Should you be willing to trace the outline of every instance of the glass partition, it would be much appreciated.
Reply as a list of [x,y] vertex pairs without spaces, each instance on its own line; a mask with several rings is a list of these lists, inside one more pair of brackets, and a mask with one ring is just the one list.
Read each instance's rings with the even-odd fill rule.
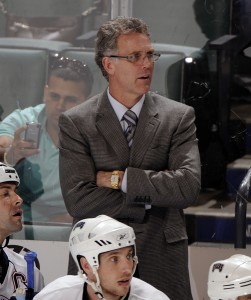
[[[195,228],[202,224],[194,222],[194,211],[210,216],[221,211],[233,221],[234,213],[234,203],[238,188],[249,166],[250,140],[250,103],[251,84],[250,66],[250,15],[251,9],[249,1],[225,0],[154,0],[115,1],[103,0],[76,1],[58,0],[35,1],[31,0],[0,1],[0,88],[1,92],[0,111],[0,156],[16,167],[20,175],[22,183],[20,189],[24,202],[24,216],[25,226],[23,232],[15,234],[16,238],[55,240],[67,240],[72,220],[65,207],[61,192],[59,180],[57,138],[46,134],[47,116],[45,87],[48,81],[52,64],[61,56],[79,60],[87,64],[91,72],[88,85],[92,88],[87,94],[87,98],[105,89],[107,84],[94,60],[95,37],[98,27],[116,13],[131,12],[132,16],[143,18],[149,26],[155,50],[161,53],[160,59],[156,62],[151,90],[167,97],[194,107],[196,115],[196,122],[202,166],[202,188],[199,203],[187,210],[188,230],[193,242],[199,237]],[[28,122],[41,123],[39,151],[19,156],[18,160],[4,154],[15,146],[13,142],[14,133]],[[224,235],[219,238],[205,238],[206,241],[224,242]],[[24,128],[15,135],[24,138]],[[215,226],[207,235],[214,236]],[[246,158],[244,165],[239,161]],[[233,242],[233,236],[226,242]]]

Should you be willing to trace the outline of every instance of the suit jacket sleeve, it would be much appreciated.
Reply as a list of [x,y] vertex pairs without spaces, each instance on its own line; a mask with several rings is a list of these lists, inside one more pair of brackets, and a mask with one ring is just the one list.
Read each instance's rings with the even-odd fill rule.
[[[201,175],[200,166],[200,158],[198,148],[198,142],[196,136],[196,128],[194,123],[195,117],[193,108],[179,103],[174,103],[174,107],[169,110],[171,110],[167,115],[166,119],[161,122],[144,159],[145,163],[149,157],[155,157],[155,161],[151,168],[145,169],[129,167],[127,181],[127,197],[129,202],[136,203],[142,202],[161,207],[179,208],[182,209],[188,207],[197,200],[200,189],[200,179]],[[169,161],[166,163],[160,161],[165,157]],[[163,153],[164,148],[165,154]]]

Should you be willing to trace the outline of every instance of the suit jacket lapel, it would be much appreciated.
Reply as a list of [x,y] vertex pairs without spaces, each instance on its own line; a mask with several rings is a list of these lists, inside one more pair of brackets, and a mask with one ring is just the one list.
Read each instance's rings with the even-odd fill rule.
[[151,145],[151,142],[155,134],[160,122],[158,118],[158,112],[155,105],[150,93],[146,94],[146,97],[140,114],[131,149],[129,148],[121,126],[119,121],[111,105],[107,96],[106,90],[100,97],[98,103],[96,122],[96,125],[100,132],[104,137],[109,145],[110,145],[121,160],[122,166],[127,167],[128,165],[134,167],[140,167],[142,161],[144,157],[145,153]]
[[104,137],[109,145],[112,147],[115,152],[120,158],[121,162],[124,167],[128,166],[130,151],[126,140],[120,123],[111,105],[107,96],[106,90],[99,99],[98,104],[96,121],[96,125],[100,132]]
[[130,161],[129,165],[135,167],[140,167],[142,161],[146,152],[151,145],[152,140],[155,135],[157,129],[159,125],[160,121],[158,118],[158,112],[151,96],[149,92],[146,96],[142,109],[140,113],[139,119],[133,140],[130,155]]

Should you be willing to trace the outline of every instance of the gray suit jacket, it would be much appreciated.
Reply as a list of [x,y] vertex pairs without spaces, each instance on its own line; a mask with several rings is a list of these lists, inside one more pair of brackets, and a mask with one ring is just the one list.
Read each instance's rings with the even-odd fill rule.
[[[136,232],[136,239],[140,265],[147,264],[152,268],[156,263],[151,258],[155,256],[165,255],[171,251],[166,249],[173,243],[187,240],[186,231],[182,209],[188,207],[196,201],[200,188],[200,161],[194,122],[194,113],[193,108],[153,93],[147,93],[139,118],[131,149],[129,148],[120,123],[108,99],[106,91],[64,113],[59,119],[60,133],[60,177],[62,190],[66,206],[69,212],[74,218],[74,223],[80,219],[105,214],[132,225]],[[125,170],[127,167],[127,193],[117,190],[96,186],[96,172],[100,170],[104,171]],[[177,273],[183,272],[187,273],[186,248],[182,247],[171,252],[185,260],[177,259]],[[164,264],[163,273],[166,269],[170,278],[174,271],[169,268],[171,255],[164,258],[168,261],[157,263]],[[155,250],[147,251],[147,247],[152,244],[157,243]],[[152,209],[146,214],[145,204],[152,204]],[[147,276],[141,276],[142,279],[154,284]],[[157,274],[151,274],[151,278],[155,278]],[[160,281],[163,280],[163,274],[160,274]],[[179,282],[178,289],[182,289]],[[191,299],[186,296],[182,299]]]

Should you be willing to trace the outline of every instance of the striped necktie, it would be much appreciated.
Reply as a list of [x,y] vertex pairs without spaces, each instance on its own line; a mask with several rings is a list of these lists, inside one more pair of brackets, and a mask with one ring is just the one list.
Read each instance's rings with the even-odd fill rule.
[[136,114],[132,111],[131,110],[127,110],[127,111],[124,115],[122,119],[122,120],[126,121],[128,125],[127,128],[124,133],[128,142],[129,147],[131,147],[132,143],[132,141],[136,127],[138,119]]

